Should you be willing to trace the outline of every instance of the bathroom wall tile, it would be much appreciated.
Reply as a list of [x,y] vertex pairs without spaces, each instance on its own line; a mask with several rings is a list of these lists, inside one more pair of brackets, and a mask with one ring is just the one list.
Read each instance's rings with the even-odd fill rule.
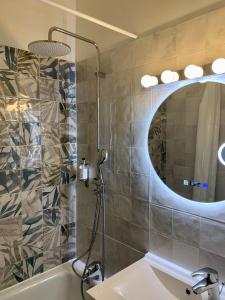
[[57,208],[53,208],[49,209],[45,209],[43,212],[43,219],[44,233],[47,233],[49,229],[49,227],[54,227],[55,225],[59,225],[60,221],[60,210]]
[[17,69],[17,49],[8,46],[0,45],[0,71],[9,70],[16,71]]
[[52,165],[44,165],[42,169],[42,185],[45,187],[51,187],[59,184],[61,179],[60,175],[60,171],[58,166]]
[[23,257],[27,258],[30,257],[37,255],[43,252],[43,236],[42,229],[43,219],[43,215],[42,211],[34,213],[30,216],[26,217],[24,217],[22,222],[23,242],[22,240],[23,246]]
[[139,175],[135,175],[134,173],[131,177],[131,193],[132,193],[134,197],[146,200],[150,199],[149,198],[149,178],[145,176]]
[[62,263],[64,263],[70,260],[75,258],[76,254],[76,245],[74,244],[67,244],[65,245],[64,245],[60,247],[61,251],[60,254],[62,261]]
[[42,158],[46,165],[52,165],[59,166],[61,162],[61,160],[59,146],[47,145],[48,146],[44,146],[46,145],[42,146]]
[[37,145],[41,144],[41,135],[40,123],[22,123],[22,130],[21,134],[22,144],[29,145]]
[[19,123],[11,122],[1,122],[0,127],[0,145],[3,146],[15,146],[20,145],[22,141],[21,138],[21,127]]
[[114,168],[116,172],[126,173],[129,174],[131,166],[130,167],[131,159],[131,149],[127,147],[115,147],[114,154]]
[[[4,242],[0,244],[0,252],[1,256],[0,265],[0,270],[1,270],[0,274],[2,274],[4,269],[6,269],[17,262],[21,261],[22,259],[22,239],[18,239],[20,240],[15,240],[10,243],[11,242],[4,241]],[[1,281],[0,279],[0,283],[1,285]]]
[[75,143],[68,143],[64,144],[61,144],[59,147],[61,161],[66,164],[67,163],[78,160],[77,159],[77,148]]
[[36,275],[40,274],[44,272],[43,257],[43,253],[41,253],[35,256],[31,257],[30,257],[24,260],[23,261],[23,272],[24,276],[23,280],[30,278]]
[[31,191],[25,192],[21,192],[19,195],[20,198],[22,203],[22,214],[24,218],[26,218],[30,217],[34,213],[40,212],[42,209],[42,194],[41,190],[33,190]]
[[57,79],[58,77],[58,59],[56,59],[52,57],[47,57],[49,58],[40,58],[40,76],[43,77],[53,79]]
[[17,99],[0,98],[0,120],[3,121],[19,121],[19,108]]
[[59,103],[59,122],[62,123],[67,123],[67,124],[71,123],[75,123],[76,121],[76,105],[74,104],[63,103]]
[[149,251],[153,253],[166,259],[172,260],[172,256],[173,244],[171,239],[159,234],[157,231],[151,230],[150,229],[150,234]]
[[5,195],[0,197],[0,219],[8,219],[13,218],[17,216],[21,215],[22,209],[21,210],[22,206],[20,195],[21,194],[5,194]]
[[61,248],[56,248],[56,249],[44,251],[43,255],[44,263],[44,271],[50,270],[51,269],[61,264],[60,249]]
[[24,98],[38,99],[39,95],[38,90],[38,84],[37,80],[30,77],[25,76],[20,74],[16,77],[16,81],[18,90],[18,97],[26,99]]
[[58,80],[44,78],[40,78],[39,81],[39,86],[40,98],[41,100],[50,101],[60,101],[59,84]]
[[59,91],[61,96],[60,101],[68,103],[74,103],[76,100],[76,88],[75,83],[69,80],[60,80],[59,83]]
[[167,237],[171,237],[172,233],[172,210],[170,209],[165,208],[157,206],[151,205],[151,228],[152,228],[162,234],[166,235]]
[[112,75],[112,79],[111,77],[112,83],[111,81],[112,89],[112,94],[108,96],[112,99],[114,99],[117,97],[126,97],[131,95],[131,89],[132,75],[130,70],[126,70],[126,71],[114,73]]
[[131,148],[131,172],[148,176],[150,175],[150,164],[145,161],[148,159],[148,153],[146,153],[146,149],[143,147],[139,147],[137,148]]
[[19,192],[20,188],[20,176],[19,171],[11,171],[5,170],[7,171],[1,171],[0,174],[0,195],[4,195],[8,193],[14,193]]
[[59,79],[62,80],[69,80],[74,83],[75,83],[76,75],[76,67],[75,63],[66,61],[67,60],[59,60]]
[[77,134],[76,129],[76,125],[71,123],[69,124],[60,124],[60,139],[61,143],[76,143],[76,138]]
[[177,211],[173,211],[173,238],[174,238],[181,241],[193,246],[197,247],[199,246],[200,236],[200,218],[189,214],[185,214]]
[[3,71],[5,72],[0,72],[0,97],[7,97],[11,98],[12,97],[16,97],[18,94],[18,89],[15,73],[11,71]]
[[20,167],[21,169],[34,168],[40,168],[41,166],[41,158],[42,160],[41,151],[41,146],[23,146],[19,148],[20,162]]
[[20,262],[12,263],[10,264],[6,267],[1,270],[0,281],[0,290],[5,289],[11,286],[17,284],[20,280],[20,282],[24,279],[19,279],[21,278],[20,276],[22,272],[23,274],[23,264],[21,260]]
[[0,169],[3,170],[8,170],[17,169],[19,168],[20,160],[20,152],[19,152],[17,147],[1,147],[0,150]]
[[61,166],[61,183],[64,184],[69,184],[74,181],[75,181],[76,177],[76,170],[77,166],[75,162],[74,164],[70,164],[63,166]]
[[76,225],[75,223],[71,223],[69,224],[61,225],[61,238],[60,243],[61,245],[70,243],[71,244],[75,244],[76,240]]
[[22,74],[30,77],[37,78],[39,74],[39,58],[33,53],[24,50],[18,49],[17,52],[18,57],[17,58],[18,64],[17,62],[18,68],[18,74]]
[[59,120],[58,119],[58,103],[50,101],[42,101],[41,104],[41,108],[40,106],[41,112],[41,122],[46,123],[50,123],[55,124],[53,123],[57,124]]
[[59,186],[53,186],[51,187],[44,187],[42,191],[42,199],[43,209],[52,208],[59,208],[61,203],[61,195],[59,190]]
[[113,145],[119,145],[124,147],[127,146],[127,147],[131,146],[131,140],[132,142],[131,135],[131,123],[117,122],[118,123],[114,124],[112,133]]
[[21,186],[23,191],[34,190],[36,190],[39,186],[40,188],[41,182],[41,169],[25,169],[21,171]]
[[53,225],[55,226],[50,226],[44,227],[43,243],[43,247],[44,251],[48,251],[49,250],[55,249],[55,248],[60,246],[60,234],[61,226],[57,225]]
[[59,144],[60,140],[59,139],[59,129],[57,125],[57,124],[54,126],[47,124],[43,124],[42,122],[41,127],[41,139],[42,145],[55,145]]
[[17,217],[6,219],[1,219],[0,222],[0,246],[5,245],[5,243],[6,243],[11,246],[13,245],[14,241],[20,241],[22,237],[22,221],[21,216],[15,216]]
[[225,238],[224,240],[225,232],[225,225],[222,223],[217,222],[201,218],[200,229],[200,248],[201,248],[209,252],[215,253],[217,255],[224,256],[225,258]]
[[40,122],[40,101],[36,100],[24,99],[19,99],[18,103],[19,107],[20,120],[23,122],[36,122],[34,123]]

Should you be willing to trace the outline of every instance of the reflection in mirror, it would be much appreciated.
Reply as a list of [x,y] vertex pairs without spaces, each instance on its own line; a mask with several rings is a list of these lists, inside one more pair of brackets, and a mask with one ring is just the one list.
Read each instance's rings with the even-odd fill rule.
[[203,83],[196,83],[188,85],[176,91],[165,100],[158,109],[154,116],[150,127],[148,141],[150,158],[153,166],[158,175],[165,184],[176,193],[191,200],[202,202],[213,202],[225,200],[225,85],[220,83],[212,82],[205,82]]

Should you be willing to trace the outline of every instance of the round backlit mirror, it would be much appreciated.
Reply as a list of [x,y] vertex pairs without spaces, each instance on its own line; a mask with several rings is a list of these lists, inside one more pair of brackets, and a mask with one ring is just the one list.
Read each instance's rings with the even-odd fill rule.
[[163,182],[173,191],[182,196],[191,200],[202,202],[213,202],[225,200],[225,85],[217,82],[204,82],[191,84],[179,89],[168,97],[159,107],[152,120],[149,132],[148,141],[150,158],[153,166],[156,172]]

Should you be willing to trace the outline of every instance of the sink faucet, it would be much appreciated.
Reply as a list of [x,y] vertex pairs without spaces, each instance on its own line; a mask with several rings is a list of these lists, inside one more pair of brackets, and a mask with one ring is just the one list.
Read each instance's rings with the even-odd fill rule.
[[201,280],[192,287],[193,292],[196,294],[200,294],[206,291],[208,291],[208,300],[220,300],[219,283],[219,276],[217,271],[211,268],[207,267],[205,268],[203,268],[192,273],[192,277],[201,276],[203,276],[203,279]]

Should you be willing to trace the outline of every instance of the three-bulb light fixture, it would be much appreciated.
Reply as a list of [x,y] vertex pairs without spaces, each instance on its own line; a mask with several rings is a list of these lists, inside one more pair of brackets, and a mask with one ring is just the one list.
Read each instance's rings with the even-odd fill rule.
[[[202,77],[204,75],[204,71],[203,67],[191,64],[191,65],[186,66],[184,70],[184,75],[186,79],[194,79]],[[164,83],[170,83],[178,81],[180,77],[178,72],[169,70],[166,70],[161,73],[160,78],[161,82]],[[225,73],[225,58],[218,58],[212,63],[211,68],[214,74],[221,74]],[[148,75],[144,75],[141,79],[141,84],[144,88],[148,88],[159,84],[159,77],[155,76]]]

